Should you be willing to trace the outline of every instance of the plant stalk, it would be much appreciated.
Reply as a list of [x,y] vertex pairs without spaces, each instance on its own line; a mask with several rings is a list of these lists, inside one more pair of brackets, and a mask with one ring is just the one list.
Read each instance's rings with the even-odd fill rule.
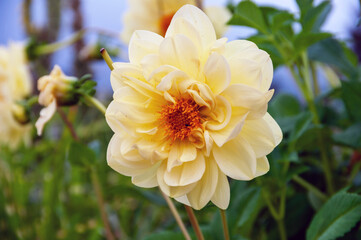
[[191,240],[191,238],[180,216],[175,206],[169,197],[166,195],[160,190],[161,193],[163,197],[167,203],[175,219],[183,234],[186,240]]
[[195,232],[198,240],[204,240],[204,238],[198,222],[192,208],[186,205],[184,205],[187,213],[189,217],[190,221]]
[[224,235],[224,239],[226,240],[230,240],[228,225],[227,221],[227,217],[225,211],[225,210],[220,209],[221,216],[222,220]]
[[108,53],[106,49],[102,48],[100,51],[101,54],[103,58],[107,64],[110,70],[112,71],[114,69],[113,64],[113,62]]
[[325,201],[327,200],[327,196],[324,194],[318,189],[313,185],[305,180],[298,176],[294,176],[292,179],[293,180],[301,186],[303,187],[314,194],[320,199],[323,201]]
[[93,106],[99,110],[104,116],[106,112],[106,107],[97,99],[88,95],[83,95],[84,99],[88,104]]
[[[115,238],[113,235],[105,208],[105,204],[101,186],[100,183],[96,169],[93,167],[90,168],[91,172],[91,176],[92,182],[95,192],[99,209],[100,211],[106,234],[106,239],[109,240],[115,240]],[[58,111],[62,119],[66,125],[69,129],[74,140],[79,141],[79,138],[72,124],[68,119],[63,111],[59,108],[58,107]]]

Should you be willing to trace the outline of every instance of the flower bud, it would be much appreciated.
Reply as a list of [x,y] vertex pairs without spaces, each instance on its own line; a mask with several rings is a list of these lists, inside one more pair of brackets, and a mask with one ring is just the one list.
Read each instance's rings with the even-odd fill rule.
[[68,106],[76,104],[78,102],[78,98],[75,93],[74,88],[74,84],[77,80],[77,78],[68,76],[64,74],[59,66],[56,64],[50,74],[42,77],[38,81],[38,89],[40,92],[39,99],[39,103],[44,106],[49,106],[55,99],[58,106]]
[[13,103],[11,107],[11,111],[14,118],[19,124],[24,125],[30,122],[29,111],[23,106],[17,103]]

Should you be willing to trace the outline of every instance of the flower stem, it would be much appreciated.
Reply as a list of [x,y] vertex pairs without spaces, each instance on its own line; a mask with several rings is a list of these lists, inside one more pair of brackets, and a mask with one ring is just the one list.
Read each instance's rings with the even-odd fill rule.
[[109,240],[115,240],[115,238],[113,235],[105,208],[105,204],[103,194],[98,175],[96,168],[92,167],[91,168],[91,174],[92,184],[94,188],[97,200],[98,206],[100,211],[106,234],[106,239]]
[[191,238],[180,216],[176,208],[170,198],[167,196],[161,191],[160,191],[163,197],[167,203],[174,217],[182,232],[186,240],[191,240]]
[[84,99],[89,105],[93,105],[96,109],[97,108],[104,116],[106,112],[106,107],[97,99],[88,95],[83,95]]
[[107,64],[110,70],[112,71],[114,69],[113,64],[113,62],[108,53],[106,49],[102,48],[100,51],[101,54],[103,58]]
[[86,31],[87,30],[83,29],[75,33],[69,38],[66,40],[61,41],[45,45],[37,47],[35,50],[36,55],[44,55],[52,53],[60,49],[68,46],[82,39]]
[[227,217],[225,211],[225,210],[220,209],[221,216],[222,220],[224,235],[224,239],[226,240],[230,240],[228,226],[227,221]]
[[189,217],[190,221],[195,232],[198,240],[204,240],[204,238],[201,230],[195,215],[192,208],[186,205],[184,205],[187,213]]
[[305,180],[298,176],[293,176],[292,180],[293,180],[303,187],[309,191],[313,193],[320,199],[324,201],[327,200],[327,196],[324,194],[318,189],[313,185]]
[[76,141],[79,141],[79,139],[78,135],[77,135],[73,125],[68,119],[66,115],[62,109],[61,108],[57,108],[57,110],[61,118],[69,130],[73,139]]
[[[93,187],[94,187],[98,205],[99,208],[106,233],[106,239],[109,240],[115,240],[115,238],[112,233],[105,208],[105,204],[101,187],[98,175],[96,169],[97,168],[92,167],[90,168],[91,172],[91,176]],[[70,131],[72,136],[74,140],[79,141],[79,138],[72,124],[68,119],[62,109],[58,108],[58,111],[62,119]]]
[[284,222],[284,221],[283,217],[282,219],[277,220],[277,224],[280,235],[280,239],[283,240],[287,240],[287,236]]

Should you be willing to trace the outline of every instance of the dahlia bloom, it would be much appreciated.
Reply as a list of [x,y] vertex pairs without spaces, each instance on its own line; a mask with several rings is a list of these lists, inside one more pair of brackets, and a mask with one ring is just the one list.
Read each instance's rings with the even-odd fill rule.
[[[121,34],[121,39],[128,44],[132,35],[135,30],[146,30],[154,32],[160,35],[164,36],[171,21],[174,14],[183,6],[187,4],[195,5],[197,1],[193,0],[128,0],[129,10],[124,14],[123,21],[124,29]],[[231,18],[231,14],[227,8],[215,6],[205,7],[205,12],[213,23],[218,37],[222,36],[227,31],[227,21]]]
[[45,106],[40,112],[40,116],[35,125],[36,126],[38,135],[41,135],[45,125],[52,117],[55,114],[57,106],[71,105],[78,100],[74,98],[74,94],[72,92],[73,88],[73,84],[78,78],[68,76],[64,74],[59,66],[56,64],[50,74],[42,77],[38,81],[38,89],[40,92],[38,101],[40,105]]
[[273,76],[272,62],[268,54],[260,49],[252,42],[241,40],[229,42],[224,38],[216,39],[215,31],[209,19],[201,10],[191,5],[185,5],[175,14],[164,38],[158,34],[147,31],[137,31],[133,34],[129,47],[129,55],[130,63],[114,63],[114,69],[111,74],[111,82],[114,93],[113,100],[107,108],[106,119],[114,134],[108,146],[107,155],[108,164],[119,173],[132,177],[132,181],[135,185],[147,188],[159,186],[165,194],[196,209],[202,209],[210,200],[221,209],[226,209],[229,203],[230,191],[227,176],[237,180],[250,180],[269,171],[269,164],[266,156],[279,144],[282,138],[282,133],[278,125],[267,112],[267,105],[273,94],[273,90],[269,90]]
[[18,114],[19,112],[19,108],[15,103],[24,99],[31,93],[31,75],[27,64],[27,60],[24,46],[19,43],[10,43],[8,47],[0,46],[0,110],[1,108],[0,117],[0,145],[3,144],[15,148],[20,142],[28,142],[30,139],[31,124],[23,124],[17,121],[14,116],[14,108]]

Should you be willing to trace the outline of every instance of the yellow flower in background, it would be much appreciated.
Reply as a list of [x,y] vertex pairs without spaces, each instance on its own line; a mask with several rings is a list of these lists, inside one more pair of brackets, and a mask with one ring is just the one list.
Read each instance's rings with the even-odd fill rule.
[[17,107],[16,102],[22,100],[30,94],[31,90],[31,75],[27,64],[27,60],[24,46],[19,43],[10,43],[8,47],[0,46],[0,124],[0,145],[6,145],[14,149],[20,142],[29,142],[30,138],[31,124],[22,124],[17,121],[14,116],[14,112],[18,115],[20,111],[18,105]]
[[42,77],[38,81],[38,90],[40,91],[39,98],[39,104],[46,107],[40,111],[40,116],[35,125],[36,126],[38,135],[41,135],[44,127],[46,123],[50,120],[55,113],[57,105],[61,106],[72,105],[79,100],[74,98],[74,94],[72,92],[73,88],[73,84],[78,78],[68,76],[64,74],[59,66],[56,64],[50,74]]
[[136,31],[131,38],[129,46],[129,55],[130,63],[114,63],[114,69],[111,74],[111,82],[115,98],[107,108],[106,119],[114,134],[108,146],[107,161],[112,168],[122,174],[132,177],[132,181],[135,185],[148,188],[158,186],[165,194],[196,209],[202,209],[210,200],[221,209],[226,209],[229,203],[230,191],[227,176],[237,180],[250,180],[269,171],[269,164],[266,156],[279,144],[282,138],[282,133],[278,125],[267,112],[267,105],[273,94],[273,90],[269,90],[273,76],[273,67],[269,55],[250,41],[238,40],[227,43],[227,39],[223,38],[217,40],[215,31],[210,20],[201,10],[191,5],[184,5],[174,16],[164,38],[158,34],[147,31]]
[[[171,21],[174,14],[183,6],[187,4],[196,5],[196,0],[128,0],[129,8],[123,17],[123,26],[124,28],[122,32],[121,37],[124,42],[128,43],[132,35],[135,30],[146,30],[154,32],[160,35],[164,36]],[[213,23],[214,24],[217,36],[220,37],[224,34],[227,29],[226,22],[231,18],[231,14],[227,8],[223,7],[210,6],[205,8],[205,12]]]

